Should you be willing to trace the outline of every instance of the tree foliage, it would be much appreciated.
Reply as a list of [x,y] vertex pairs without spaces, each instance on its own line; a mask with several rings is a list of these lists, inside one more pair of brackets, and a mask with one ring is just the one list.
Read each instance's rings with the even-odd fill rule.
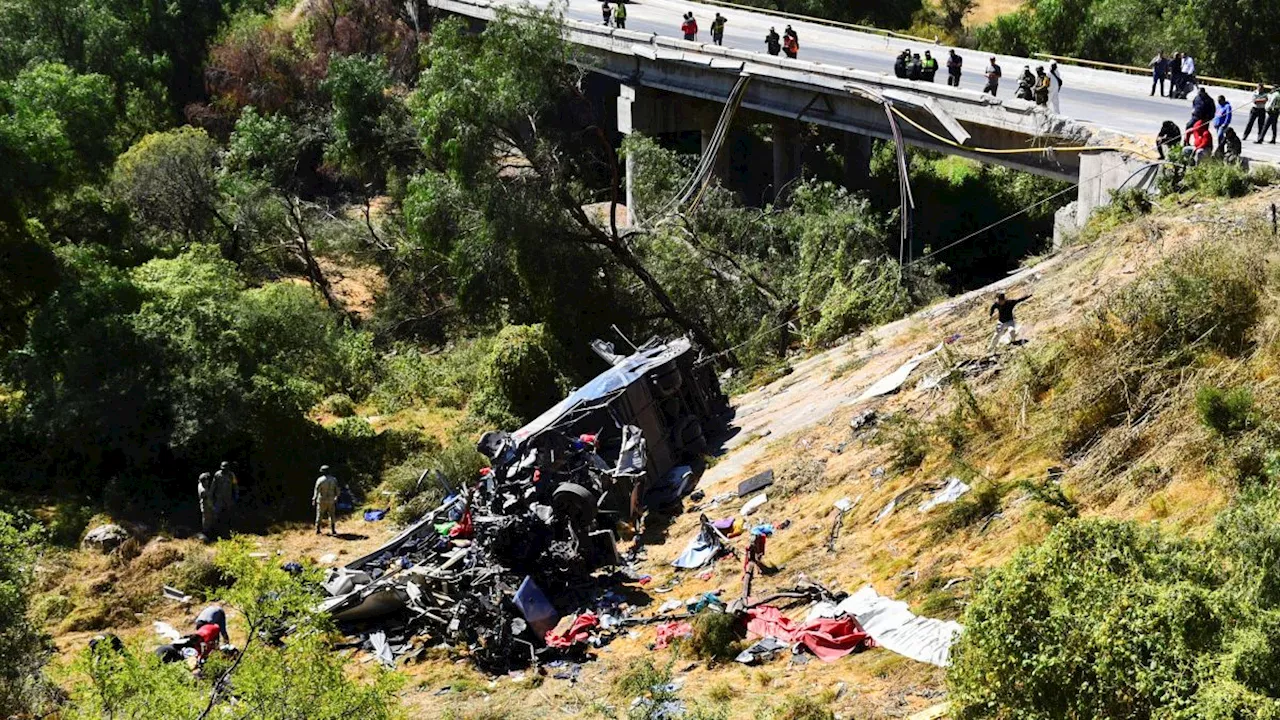
[[34,565],[42,539],[39,525],[20,523],[18,518],[0,510],[0,713],[7,717],[46,711],[41,705],[43,680],[40,671],[51,650],[48,640],[38,629],[28,616]]
[[1280,529],[1275,517],[1280,498],[1274,491],[1245,496],[1221,516],[1206,540],[1170,538],[1154,528],[1102,520],[1072,520],[1061,523],[1042,544],[1024,551],[985,579],[964,617],[965,631],[954,649],[949,679],[954,710],[959,718],[1136,717],[1213,718],[1270,718],[1280,711],[1280,655],[1275,652],[1280,624],[1280,597],[1274,544]]
[[233,583],[223,599],[245,631],[245,642],[234,659],[215,656],[206,663],[200,676],[194,678],[185,664],[162,665],[152,653],[134,647],[118,653],[105,645],[85,651],[77,665],[77,681],[72,690],[73,701],[69,718],[136,717],[198,718],[233,711],[261,720],[283,720],[302,717],[335,720],[355,717],[383,720],[400,717],[394,694],[400,683],[395,675],[381,670],[365,681],[355,679],[345,670],[342,656],[333,652],[328,641],[332,619],[319,611],[318,570],[311,569],[297,579],[273,564],[251,557],[252,545],[246,540],[220,543],[216,563]]

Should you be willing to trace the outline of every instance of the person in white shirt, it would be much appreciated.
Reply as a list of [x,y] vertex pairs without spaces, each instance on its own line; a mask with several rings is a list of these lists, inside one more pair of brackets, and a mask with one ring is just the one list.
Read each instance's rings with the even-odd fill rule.
[[1062,80],[1058,68],[1057,62],[1053,61],[1050,66],[1049,73],[1050,83],[1049,100],[1049,104],[1054,114],[1060,114],[1059,96],[1062,85]]

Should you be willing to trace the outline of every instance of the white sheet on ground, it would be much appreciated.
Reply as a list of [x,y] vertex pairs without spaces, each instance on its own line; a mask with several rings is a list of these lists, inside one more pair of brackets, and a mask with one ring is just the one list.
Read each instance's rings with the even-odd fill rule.
[[895,497],[886,504],[873,521],[873,524],[877,524],[886,518],[894,512],[898,501],[898,497]]
[[953,476],[947,478],[946,484],[943,489],[919,506],[919,510],[922,514],[942,504],[954,502],[971,490],[970,486],[958,478]]
[[183,636],[171,625],[162,621],[154,621],[153,628],[156,634],[170,641],[177,641]]
[[864,390],[853,402],[857,403],[897,391],[910,375],[919,365],[942,349],[944,344],[940,343],[935,348],[909,359],[891,373],[883,377]]
[[945,667],[949,665],[950,647],[963,628],[959,623],[916,616],[909,609],[906,603],[880,596],[871,585],[864,587],[839,604],[836,610],[853,616],[879,646],[915,660]]

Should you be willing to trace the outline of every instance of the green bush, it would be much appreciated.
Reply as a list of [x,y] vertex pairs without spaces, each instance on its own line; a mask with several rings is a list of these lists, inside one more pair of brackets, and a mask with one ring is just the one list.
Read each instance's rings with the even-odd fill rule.
[[321,404],[321,409],[325,412],[340,418],[348,418],[356,414],[356,407],[354,402],[349,396],[344,393],[339,393],[328,396]]
[[475,395],[470,407],[473,415],[501,427],[513,428],[532,419],[562,399],[568,383],[558,368],[559,349],[542,324],[532,325],[507,325],[498,335],[481,371],[479,390]]
[[1259,164],[1251,167],[1249,174],[1249,180],[1254,186],[1264,187],[1274,185],[1280,182],[1280,169],[1271,164]]
[[443,447],[435,440],[430,441],[427,447],[384,472],[384,488],[393,493],[394,500],[393,521],[403,524],[416,520],[439,505],[443,498],[443,489],[434,474],[438,472],[446,478],[454,488],[458,488],[473,480],[479,471],[487,462],[468,440],[457,438],[448,447]]
[[900,411],[887,416],[880,424],[876,436],[877,442],[888,445],[890,468],[897,472],[907,472],[918,468],[924,461],[928,454],[929,444],[929,435],[924,425],[917,419]]
[[30,597],[35,561],[42,539],[39,525],[19,525],[18,518],[0,510],[0,716],[9,717],[43,716],[53,708],[43,707],[47,682],[42,673],[42,668],[52,649],[49,642],[32,621],[30,612]]
[[187,552],[183,560],[168,567],[163,575],[165,583],[199,599],[203,600],[214,596],[219,589],[226,586],[228,579],[216,563],[212,552],[204,549],[194,549]]
[[415,405],[432,405],[462,409],[479,386],[485,360],[492,351],[494,337],[482,337],[469,340],[463,340],[439,352],[425,353],[411,345],[399,345],[381,361],[382,378],[373,390],[372,399],[384,414]]
[[745,629],[737,617],[731,613],[707,611],[699,614],[692,620],[693,636],[687,641],[686,649],[695,657],[716,662],[726,662],[732,660],[742,649],[741,641],[745,636]]
[[825,704],[818,699],[811,696],[789,695],[771,713],[772,720],[834,720],[835,715]]
[[1068,332],[1057,393],[1063,449],[1072,453],[1128,417],[1138,417],[1173,384],[1181,380],[1178,371],[1207,350],[1235,356],[1249,347],[1251,333],[1261,314],[1261,300],[1265,276],[1260,254],[1249,249],[1249,237],[1237,242],[1200,245],[1178,253],[1142,274],[1137,280],[1100,304],[1094,313]]
[[1204,541],[1164,535],[1155,527],[1101,520],[1070,520],[1059,524],[1039,546],[1027,548],[981,581],[962,619],[965,629],[954,647],[948,678],[956,720],[997,717],[1017,718],[1085,717],[1274,718],[1280,704],[1280,565],[1275,562],[1275,548],[1280,546],[1280,492],[1272,488],[1246,491],[1220,516]]
[[1187,169],[1182,181],[1183,187],[1187,190],[1215,197],[1231,198],[1240,197],[1248,193],[1251,188],[1249,174],[1238,165],[1217,161],[1207,161]]
[[1232,436],[1247,431],[1255,425],[1254,400],[1252,393],[1247,387],[1237,387],[1225,390],[1212,386],[1205,386],[1198,390],[1195,401],[1196,409],[1202,422],[1211,430],[1222,436]]

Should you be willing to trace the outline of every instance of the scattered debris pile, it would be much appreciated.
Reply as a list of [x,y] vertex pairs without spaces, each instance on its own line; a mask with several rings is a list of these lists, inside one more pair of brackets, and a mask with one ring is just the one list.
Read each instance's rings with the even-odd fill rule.
[[331,597],[321,607],[385,663],[441,643],[461,649],[481,668],[496,673],[538,662],[542,656],[578,646],[619,598],[608,589],[628,573],[616,549],[618,524],[638,521],[644,507],[672,503],[692,490],[693,469],[706,447],[703,426],[723,413],[727,403],[710,368],[696,363],[690,342],[682,339],[664,344],[649,344],[622,358],[601,343],[596,349],[614,365],[516,433],[489,432],[476,448],[491,461],[476,480],[458,488],[437,474],[447,496],[442,504],[378,550],[330,573],[324,587]]

